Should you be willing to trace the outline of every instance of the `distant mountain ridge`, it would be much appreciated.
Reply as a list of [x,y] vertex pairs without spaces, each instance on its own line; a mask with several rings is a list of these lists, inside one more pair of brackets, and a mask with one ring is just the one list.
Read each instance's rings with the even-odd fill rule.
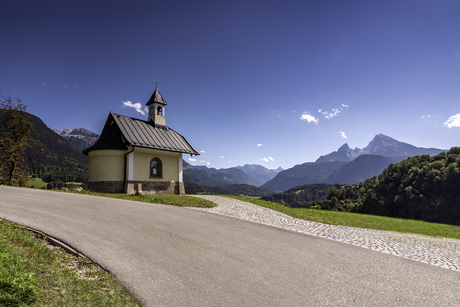
[[244,172],[256,180],[260,183],[258,186],[262,185],[268,181],[272,179],[280,172],[284,170],[284,169],[280,167],[277,169],[268,169],[263,166],[254,164],[246,164],[243,166],[237,166],[236,168],[243,170]]
[[427,148],[417,147],[397,140],[383,134],[377,134],[374,138],[365,148],[361,149],[357,148],[353,149],[349,148],[347,143],[341,146],[338,150],[326,155],[322,156],[315,161],[315,163],[338,161],[342,161],[349,162],[362,155],[379,155],[387,157],[405,157],[428,154],[429,155],[436,155],[446,150],[431,148]]
[[72,129],[51,129],[56,133],[63,137],[73,146],[80,151],[82,151],[95,143],[99,137],[99,135],[95,133],[84,128],[76,128]]
[[309,162],[298,165],[286,170],[282,171],[271,180],[260,187],[269,189],[276,192],[282,192],[301,185],[321,183],[326,183],[330,175],[335,172],[338,172],[341,167],[348,163],[343,161],[334,161],[330,162],[323,162],[317,163]]
[[[229,168],[225,168],[219,169],[211,168],[201,165],[189,165],[197,170],[205,171],[213,177],[217,179],[228,181],[228,183],[235,184],[247,184],[256,186],[260,186],[273,178],[283,169],[280,167],[276,170],[268,169],[260,165],[253,165],[245,164],[247,165]],[[234,178],[235,178],[240,182],[236,182]]]
[[336,183],[347,184],[359,183],[374,176],[378,176],[383,170],[393,163],[397,163],[411,156],[426,154],[432,156],[438,154],[446,150],[431,148],[423,148],[404,143],[382,134],[378,134],[364,149],[355,148],[350,150],[348,144],[344,144],[336,151],[320,157],[313,163],[305,163],[286,170],[281,172],[275,177],[260,187],[271,189],[276,192],[281,192],[300,185],[322,183],[334,184]]

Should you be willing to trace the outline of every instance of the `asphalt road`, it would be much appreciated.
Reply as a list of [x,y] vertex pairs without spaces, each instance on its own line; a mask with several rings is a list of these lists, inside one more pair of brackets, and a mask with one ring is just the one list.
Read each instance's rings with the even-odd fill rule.
[[389,255],[333,241],[192,209],[156,204],[151,204],[74,194],[0,186],[0,217],[44,232],[68,244],[112,272],[122,284],[146,306],[460,306],[460,273]]

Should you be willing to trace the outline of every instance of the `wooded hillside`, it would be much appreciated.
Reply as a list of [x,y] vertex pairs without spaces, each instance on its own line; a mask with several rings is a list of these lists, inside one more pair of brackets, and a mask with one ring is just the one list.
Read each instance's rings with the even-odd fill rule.
[[412,219],[460,225],[460,147],[456,147],[432,157],[428,155],[415,156],[396,164],[391,165],[380,175],[367,180],[363,183],[351,186],[336,185],[329,193],[326,200],[317,204],[317,208],[330,210],[347,211]]

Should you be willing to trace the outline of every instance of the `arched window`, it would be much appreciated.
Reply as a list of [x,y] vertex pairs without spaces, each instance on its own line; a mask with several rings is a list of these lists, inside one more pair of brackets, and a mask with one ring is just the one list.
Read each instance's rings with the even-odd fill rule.
[[150,177],[162,177],[162,163],[160,159],[158,158],[153,158],[150,163]]
[[163,116],[163,111],[161,106],[158,106],[157,111],[157,115],[162,116]]

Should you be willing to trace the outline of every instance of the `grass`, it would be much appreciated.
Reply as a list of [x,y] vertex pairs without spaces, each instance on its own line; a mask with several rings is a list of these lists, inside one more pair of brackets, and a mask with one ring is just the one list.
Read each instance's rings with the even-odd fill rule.
[[460,239],[460,226],[451,225],[412,220],[354,213],[333,211],[298,208],[291,208],[277,203],[264,201],[257,199],[229,195],[225,197],[235,198],[241,200],[278,211],[295,218],[335,225],[339,225],[371,229],[400,232],[401,233],[410,233],[428,236]]
[[1,220],[0,225],[0,306],[132,306],[141,306],[124,288],[119,285],[113,275],[101,269],[86,258],[81,258],[65,253],[59,248],[49,248],[41,236],[36,237],[23,227]]
[[42,181],[42,179],[30,179],[32,180],[28,180],[27,185],[28,187],[33,188],[46,188],[47,184],[47,183]]
[[[151,203],[171,205],[177,206],[188,207],[193,207],[210,208],[216,206],[216,204],[210,201],[203,199],[191,196],[183,195],[159,194],[151,194],[139,195],[133,194],[131,195],[125,194],[103,193],[93,192],[86,190],[82,190],[84,191],[78,193],[89,195],[121,199]],[[75,191],[69,190],[70,193]]]

